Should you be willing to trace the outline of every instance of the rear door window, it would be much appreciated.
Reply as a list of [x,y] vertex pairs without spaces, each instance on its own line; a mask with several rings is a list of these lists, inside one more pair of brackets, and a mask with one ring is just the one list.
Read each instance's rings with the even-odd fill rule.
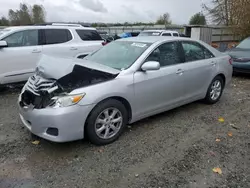
[[58,44],[67,42],[71,40],[72,40],[72,36],[69,30],[65,29],[46,29],[44,30],[45,38],[45,44]]
[[196,61],[206,59],[213,58],[214,56],[210,51],[198,43],[194,42],[182,42],[182,46],[184,51],[185,61],[188,62]]
[[162,36],[172,36],[171,33],[163,33]]
[[178,37],[179,36],[178,33],[173,33],[173,36]]
[[76,30],[76,31],[80,38],[84,41],[96,41],[103,40],[96,30],[81,30],[80,29]]

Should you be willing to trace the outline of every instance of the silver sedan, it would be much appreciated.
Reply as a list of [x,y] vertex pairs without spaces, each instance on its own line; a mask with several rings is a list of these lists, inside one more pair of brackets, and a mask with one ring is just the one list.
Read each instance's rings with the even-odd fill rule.
[[225,87],[230,83],[232,75],[232,61],[229,56],[221,53],[203,42],[185,38],[163,37],[136,37],[114,41],[96,52],[89,55],[82,60],[64,59],[64,58],[44,56],[38,65],[35,75],[30,78],[22,90],[18,101],[21,119],[24,125],[34,134],[48,140],[56,142],[64,142],[82,139],[86,136],[93,144],[100,145],[108,144],[116,140],[122,133],[126,125],[147,117],[169,110],[194,101],[203,99],[206,103],[213,104],[219,100]]

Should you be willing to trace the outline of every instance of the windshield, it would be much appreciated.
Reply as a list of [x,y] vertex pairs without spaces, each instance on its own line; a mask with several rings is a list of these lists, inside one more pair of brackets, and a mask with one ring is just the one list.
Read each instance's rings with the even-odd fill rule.
[[235,48],[249,49],[250,49],[250,38],[248,38],[244,40]]
[[114,41],[94,53],[90,54],[89,56],[85,57],[85,59],[101,64],[120,70],[123,70],[129,68],[141,55],[151,44],[151,43],[132,42],[130,41]]
[[161,32],[156,32],[150,31],[152,32],[142,32],[137,36],[160,36]]

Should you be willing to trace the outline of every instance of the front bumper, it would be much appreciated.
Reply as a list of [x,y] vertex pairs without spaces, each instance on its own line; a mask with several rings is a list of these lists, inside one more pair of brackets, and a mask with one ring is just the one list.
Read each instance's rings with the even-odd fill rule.
[[[67,142],[82,139],[84,138],[84,126],[87,118],[92,109],[93,109],[94,105],[82,106],[78,105],[74,105],[69,107],[59,108],[32,109],[28,107],[24,108],[19,105],[20,118],[25,126],[27,128],[34,134],[47,140],[55,142]],[[53,128],[58,129],[58,135],[56,136],[47,133],[49,128]]]

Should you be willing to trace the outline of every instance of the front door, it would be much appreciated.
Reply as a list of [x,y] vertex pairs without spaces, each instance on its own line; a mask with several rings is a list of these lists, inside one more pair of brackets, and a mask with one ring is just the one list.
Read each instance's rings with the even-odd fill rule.
[[39,46],[38,35],[38,30],[23,30],[25,31],[20,31],[12,34],[1,40],[7,41],[8,47],[0,48],[0,77],[2,78],[0,81],[1,84],[16,82],[23,81],[27,80],[30,75],[34,72],[37,62],[39,61],[42,50],[42,46]]
[[169,108],[177,103],[182,101],[182,89],[183,85],[182,72],[182,65],[181,60],[179,54],[179,48],[177,42],[168,42],[170,43],[165,43],[156,48],[148,57],[145,62],[150,61],[159,61],[161,66],[160,70],[143,72],[144,71],[137,71],[134,75],[134,84],[136,109],[135,113],[137,117],[142,117],[150,115],[155,114]]

